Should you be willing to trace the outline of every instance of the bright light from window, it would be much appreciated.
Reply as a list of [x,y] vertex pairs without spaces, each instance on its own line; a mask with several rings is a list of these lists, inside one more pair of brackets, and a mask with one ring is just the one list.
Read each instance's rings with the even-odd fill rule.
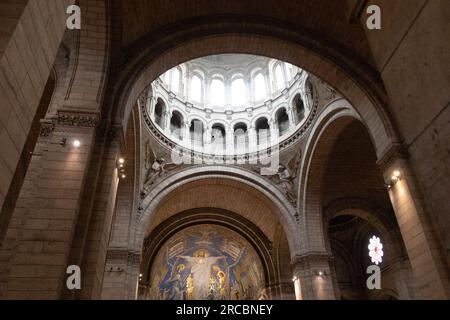
[[279,90],[283,89],[285,84],[284,83],[284,77],[281,65],[279,64],[278,64],[275,69],[275,73],[276,89]]
[[369,241],[368,250],[369,248],[369,256],[371,259],[372,263],[374,263],[377,265],[381,263],[382,262],[382,258],[384,254],[383,250],[383,246],[379,237],[373,236]]
[[286,68],[287,72],[286,75],[287,73],[287,80],[289,81],[293,78],[295,74],[295,70],[293,65],[289,63],[285,63]]
[[225,105],[225,89],[224,84],[221,80],[215,79],[211,82],[211,101],[212,105],[221,106]]
[[232,82],[231,93],[232,91],[232,105],[235,106],[241,106],[246,104],[247,102],[247,96],[246,87],[245,83],[243,79],[237,79]]
[[263,74],[259,73],[254,79],[254,93],[255,99],[256,101],[260,101],[267,97],[266,87],[265,80]]
[[194,75],[192,78],[191,85],[191,92],[190,94],[193,101],[201,102],[202,100],[202,82],[200,78],[198,76]]
[[174,70],[173,68],[172,75],[171,90],[178,93],[179,92],[180,84],[180,79],[181,77],[180,72],[178,68],[175,68]]

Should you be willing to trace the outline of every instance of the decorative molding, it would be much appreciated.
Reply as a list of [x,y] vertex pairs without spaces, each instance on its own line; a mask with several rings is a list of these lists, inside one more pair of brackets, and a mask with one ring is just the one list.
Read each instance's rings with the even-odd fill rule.
[[86,112],[80,112],[68,110],[59,110],[56,119],[56,125],[69,126],[82,127],[86,127],[90,128],[97,127],[100,121],[100,114],[96,112],[92,113]]
[[[238,159],[245,159],[246,162],[256,162],[260,159],[262,154],[266,154],[270,155],[275,148],[279,152],[295,144],[309,130],[315,119],[318,112],[319,98],[319,94],[314,94],[312,102],[312,106],[307,119],[305,121],[302,126],[285,139],[279,143],[278,147],[270,147],[264,150],[260,150],[246,154],[234,155],[225,155],[221,158],[227,163],[234,163]],[[151,134],[164,146],[169,149],[176,149],[180,154],[189,155],[194,161],[197,160],[202,161],[210,156],[213,157],[213,155],[207,154],[189,149],[180,145],[169,137],[154,124],[146,107],[141,104],[141,112],[143,120],[146,124]],[[266,104],[271,102],[267,101]]]
[[383,173],[387,171],[394,163],[394,162],[398,160],[403,159],[405,160],[409,158],[409,154],[407,150],[403,144],[398,143],[396,144],[392,144],[387,150],[381,158],[381,159],[377,161],[377,164],[380,168]]
[[328,263],[332,262],[333,258],[334,257],[330,254],[325,252],[311,252],[303,255],[299,255],[295,256],[291,259],[291,267],[294,269],[298,269],[309,268],[311,262],[324,262]]
[[127,263],[134,264],[140,264],[141,258],[141,254],[136,252],[129,251],[128,249],[110,249],[107,251],[106,260],[109,261],[126,261]]
[[54,123],[50,120],[46,119],[42,119],[40,122],[41,125],[40,128],[39,136],[45,138],[49,137],[52,132],[53,132],[54,128]]

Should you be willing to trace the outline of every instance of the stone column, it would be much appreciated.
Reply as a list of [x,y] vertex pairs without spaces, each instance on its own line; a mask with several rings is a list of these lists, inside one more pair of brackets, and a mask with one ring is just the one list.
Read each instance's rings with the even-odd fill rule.
[[235,148],[234,147],[234,134],[233,127],[229,126],[226,129],[226,153],[229,154],[235,154],[236,152]]
[[[66,271],[78,217],[82,193],[94,142],[95,130],[99,118],[97,114],[60,111],[50,130],[42,130],[34,151],[5,239],[0,252],[2,271],[1,269],[0,297],[6,299],[59,299],[66,284]],[[81,145],[75,145],[74,141],[79,141]]]
[[168,133],[170,136],[170,125],[171,121],[172,113],[171,111],[167,111],[165,114],[164,125],[164,131]]
[[107,253],[106,261],[104,270],[103,283],[101,295],[101,299],[106,300],[135,300],[139,297],[137,297],[140,272],[140,261],[141,257],[139,253],[131,252],[125,249],[110,249]]
[[299,292],[296,291],[298,299],[307,300],[335,300],[335,291],[333,285],[331,270],[331,256],[327,253],[308,253],[301,256],[296,256],[292,261],[293,280]]
[[279,135],[279,131],[278,124],[275,118],[271,118],[269,121],[270,131],[270,144],[278,142]]
[[294,109],[292,106],[289,106],[287,109],[287,113],[289,118],[290,128],[294,128],[296,125],[296,117]]
[[257,145],[257,134],[254,126],[251,125],[248,129],[249,147],[249,152],[253,152],[257,150],[258,146]]
[[[449,271],[442,251],[436,240],[434,229],[429,219],[429,216],[420,191],[417,184],[416,179],[411,170],[404,154],[400,146],[396,146],[391,149],[379,163],[384,175],[386,183],[392,185],[389,189],[389,194],[397,219],[402,236],[416,280],[418,298],[427,299],[450,299]],[[395,182],[396,179],[391,178],[397,174],[401,177],[399,181]]]
[[190,138],[191,140],[190,133],[190,126],[191,126],[190,122],[186,121],[185,123],[184,121],[184,127],[183,140],[186,146],[190,144]]

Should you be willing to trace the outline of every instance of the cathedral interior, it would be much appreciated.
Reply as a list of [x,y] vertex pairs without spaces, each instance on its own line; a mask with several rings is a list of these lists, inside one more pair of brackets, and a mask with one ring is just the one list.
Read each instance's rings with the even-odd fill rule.
[[[450,1],[446,0],[278,0],[153,1],[141,0],[0,0],[0,299],[59,300],[383,300],[450,299],[450,53]],[[380,9],[381,28],[368,28],[371,5]],[[372,288],[369,270],[375,270],[379,284]],[[72,17],[76,21],[80,17],[78,28],[69,28]],[[72,279],[70,269],[81,277]]]

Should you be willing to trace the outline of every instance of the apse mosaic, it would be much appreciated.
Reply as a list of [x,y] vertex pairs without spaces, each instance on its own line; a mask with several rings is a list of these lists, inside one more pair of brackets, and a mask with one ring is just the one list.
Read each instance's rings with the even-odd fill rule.
[[154,300],[233,300],[256,299],[260,296],[264,280],[263,270],[260,259],[253,247],[239,234],[227,228],[215,225],[197,225],[185,229],[173,236],[161,248],[152,266],[150,296]]

